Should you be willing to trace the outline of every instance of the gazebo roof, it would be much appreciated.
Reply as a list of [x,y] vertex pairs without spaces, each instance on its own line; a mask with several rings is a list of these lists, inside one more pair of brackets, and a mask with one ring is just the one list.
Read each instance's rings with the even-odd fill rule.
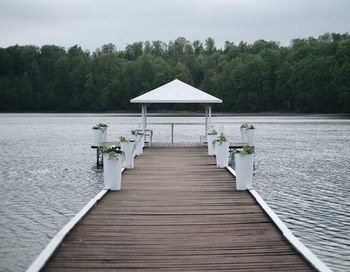
[[185,83],[177,79],[176,79],[168,83],[153,90],[139,96],[130,100],[131,103],[142,103],[146,104],[151,103],[203,103],[207,104],[216,103],[222,103],[222,100],[204,92]]

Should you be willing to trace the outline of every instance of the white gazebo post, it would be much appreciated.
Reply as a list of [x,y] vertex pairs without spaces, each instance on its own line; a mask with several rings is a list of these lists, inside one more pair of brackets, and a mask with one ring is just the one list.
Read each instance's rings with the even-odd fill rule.
[[142,104],[142,127],[143,133],[147,128],[147,106],[146,104]]
[[209,105],[208,108],[208,125],[207,130],[210,130],[211,128],[211,105]]
[[208,126],[208,105],[205,105],[205,135],[207,135],[209,127]]
[[205,132],[206,136],[209,131],[210,131],[211,127],[211,105],[206,105],[205,108]]

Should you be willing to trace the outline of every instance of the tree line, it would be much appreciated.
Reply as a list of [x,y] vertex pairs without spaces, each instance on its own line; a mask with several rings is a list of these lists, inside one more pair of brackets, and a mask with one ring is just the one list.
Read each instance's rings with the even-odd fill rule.
[[[227,41],[223,48],[217,48],[214,39],[209,38],[203,43],[198,40],[191,42],[182,37],[168,43],[157,41],[136,42],[128,45],[124,50],[118,50],[114,44],[105,44],[91,53],[76,45],[67,49],[54,45],[45,45],[40,48],[36,46],[12,46],[0,49],[0,112],[31,112],[138,111],[140,107],[129,103],[130,99],[164,84],[176,78],[224,100],[223,104],[215,105],[215,111],[234,112],[287,112],[320,113],[350,113],[350,34],[325,33],[317,38],[293,39],[289,46],[280,46],[278,42],[259,40],[251,44],[242,41],[238,44]],[[152,110],[164,109],[177,110],[200,110],[200,105],[152,105]]]

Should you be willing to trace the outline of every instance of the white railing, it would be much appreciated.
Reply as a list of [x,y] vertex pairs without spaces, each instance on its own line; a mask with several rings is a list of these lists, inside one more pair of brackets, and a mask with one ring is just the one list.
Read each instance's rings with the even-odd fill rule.
[[[171,130],[171,143],[175,142],[174,141],[174,126],[177,125],[201,125],[205,126],[205,124],[203,123],[197,122],[189,123],[171,122],[163,122],[161,123],[148,123],[148,125],[169,125]],[[202,136],[200,136],[200,142],[202,142]],[[153,135],[153,132],[152,133]]]

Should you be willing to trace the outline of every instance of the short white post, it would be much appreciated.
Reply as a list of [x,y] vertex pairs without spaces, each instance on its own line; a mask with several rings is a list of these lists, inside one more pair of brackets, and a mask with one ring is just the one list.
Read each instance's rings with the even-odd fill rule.
[[171,143],[173,143],[174,139],[174,135],[173,137],[174,133],[174,123],[171,123]]
[[103,164],[104,170],[104,185],[106,189],[115,190],[120,190],[121,188],[121,172],[122,166],[121,157],[115,158],[110,159],[108,154],[104,154],[106,155],[103,155],[104,166]]
[[236,189],[239,190],[243,190],[252,189],[253,173],[253,154],[235,154],[235,161],[236,181]]
[[224,168],[228,166],[229,152],[229,142],[227,141],[225,142],[216,142],[216,157],[217,167],[220,168]]

